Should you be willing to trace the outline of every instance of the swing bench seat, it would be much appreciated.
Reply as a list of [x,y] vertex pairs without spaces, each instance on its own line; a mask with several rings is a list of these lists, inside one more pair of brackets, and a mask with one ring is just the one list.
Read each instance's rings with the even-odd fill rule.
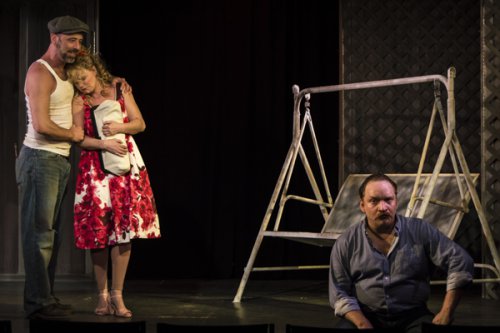
[[[351,174],[346,179],[340,190],[332,208],[321,231],[317,233],[313,232],[278,231],[264,231],[262,236],[282,238],[317,246],[332,246],[336,239],[351,225],[359,222],[364,218],[364,214],[360,211],[358,190],[362,182],[370,174]],[[468,212],[468,207],[470,200],[470,195],[467,190],[464,174],[439,174],[431,197],[423,218],[434,225],[449,238],[453,239],[464,214]],[[398,185],[398,214],[417,217],[420,206],[429,186],[432,174],[421,174],[413,208],[408,209],[415,182],[418,174],[387,174]],[[480,174],[472,173],[471,177],[475,186]]]

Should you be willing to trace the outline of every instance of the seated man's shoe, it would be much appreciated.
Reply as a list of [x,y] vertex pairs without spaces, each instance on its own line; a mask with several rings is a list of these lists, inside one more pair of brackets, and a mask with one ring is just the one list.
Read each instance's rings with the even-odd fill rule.
[[62,309],[57,306],[57,304],[51,304],[49,305],[44,307],[33,313],[28,316],[29,319],[54,319],[68,316],[72,313],[70,311]]

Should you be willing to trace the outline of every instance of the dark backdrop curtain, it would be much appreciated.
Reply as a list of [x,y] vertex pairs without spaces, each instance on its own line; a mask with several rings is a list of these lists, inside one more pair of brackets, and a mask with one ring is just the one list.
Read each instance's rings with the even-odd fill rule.
[[[112,73],[126,78],[133,88],[135,97],[146,121],[146,131],[135,136],[149,172],[159,212],[163,239],[134,241],[128,278],[179,278],[183,277],[240,278],[247,261],[291,141],[293,104],[292,85],[297,83],[301,88],[338,83],[339,44],[338,1],[272,0],[206,1],[200,0],[165,2],[143,0],[130,5],[115,1],[100,1],[100,50]],[[337,189],[338,100],[336,95],[311,111],[332,190]],[[264,243],[256,262],[265,265],[328,264],[329,249],[278,240]],[[312,226],[319,232],[323,223],[318,209],[296,207],[294,213],[285,217],[289,230],[305,231],[305,225]],[[319,276],[324,279],[326,272],[310,272],[304,273],[253,274],[252,278],[266,277]],[[298,191],[308,189],[306,179],[298,168],[293,180]]]
[[[0,118],[0,190],[0,235],[17,235],[18,226],[16,222],[18,213],[17,202],[17,187],[14,174],[14,164],[18,138],[17,127],[18,121],[17,104],[19,95],[18,90],[18,56],[17,51],[19,47],[18,37],[19,33],[18,9],[10,3],[1,3],[0,8],[0,38],[5,52],[0,52],[0,63],[2,68],[0,72],[0,101],[1,105]],[[18,237],[3,237],[3,250],[0,256],[0,271],[11,274],[18,272]]]

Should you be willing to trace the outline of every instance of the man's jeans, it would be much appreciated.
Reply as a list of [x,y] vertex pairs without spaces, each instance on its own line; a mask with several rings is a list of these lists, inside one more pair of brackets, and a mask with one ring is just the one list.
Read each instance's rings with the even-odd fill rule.
[[58,249],[61,243],[60,226],[58,220],[61,203],[69,177],[70,165],[68,159],[61,155],[43,150],[23,146],[16,161],[16,176],[19,192],[19,212],[21,227],[25,273],[24,308],[28,316],[43,307],[56,302],[53,292],[54,280]]
[[[365,317],[368,319],[375,329],[384,330],[391,332],[420,333],[422,332],[422,323],[431,323],[435,315],[425,307],[422,307],[394,315],[387,315],[372,313],[364,313]],[[341,318],[335,327],[343,329],[357,329],[355,325],[345,318]]]

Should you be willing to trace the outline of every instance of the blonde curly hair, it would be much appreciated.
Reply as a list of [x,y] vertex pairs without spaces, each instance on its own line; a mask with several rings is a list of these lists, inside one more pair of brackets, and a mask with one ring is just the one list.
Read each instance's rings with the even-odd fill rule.
[[101,57],[97,54],[92,54],[87,48],[82,48],[78,54],[76,58],[75,62],[66,65],[66,72],[70,81],[74,84],[78,79],[80,70],[87,70],[96,71],[96,77],[100,82],[104,86],[108,86],[112,85],[113,77],[107,69],[105,64]]

